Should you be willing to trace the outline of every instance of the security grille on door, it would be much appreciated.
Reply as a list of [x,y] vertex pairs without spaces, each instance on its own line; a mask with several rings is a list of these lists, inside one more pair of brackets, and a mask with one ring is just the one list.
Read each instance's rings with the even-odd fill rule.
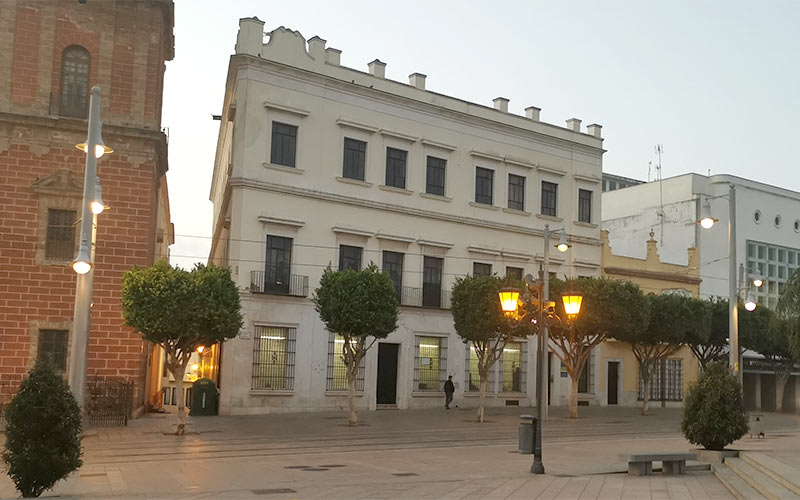
[[[678,359],[668,359],[654,363],[652,370],[649,399],[655,401],[662,400],[662,384],[664,388],[663,398],[667,401],[682,401],[683,390],[682,377],[682,360]],[[639,379],[638,400],[643,399],[644,384],[640,373]]]

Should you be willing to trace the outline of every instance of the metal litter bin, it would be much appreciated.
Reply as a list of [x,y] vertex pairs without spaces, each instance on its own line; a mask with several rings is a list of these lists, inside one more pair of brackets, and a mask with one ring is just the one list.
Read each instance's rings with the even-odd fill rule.
[[750,413],[749,418],[749,431],[750,437],[756,436],[758,438],[765,437],[764,416],[763,414]]
[[217,392],[215,383],[210,379],[206,378],[202,378],[195,381],[192,387],[192,402],[190,415],[195,416],[217,415]]
[[520,417],[521,421],[519,425],[519,441],[518,445],[520,454],[533,454],[536,428],[536,424],[537,418],[531,415],[521,415]]

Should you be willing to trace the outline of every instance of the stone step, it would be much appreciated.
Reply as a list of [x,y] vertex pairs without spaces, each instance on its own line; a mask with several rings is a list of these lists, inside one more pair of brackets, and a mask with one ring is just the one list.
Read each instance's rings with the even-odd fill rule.
[[799,496],[800,494],[800,470],[788,465],[783,462],[763,453],[757,452],[743,452],[740,458],[756,468]]
[[800,500],[798,496],[788,489],[755,467],[744,461],[740,458],[730,458],[725,460],[725,465],[735,472],[739,476],[752,487],[769,500]]
[[733,471],[725,465],[719,464],[712,464],[712,470],[716,478],[739,500],[766,500],[765,497],[753,488]]

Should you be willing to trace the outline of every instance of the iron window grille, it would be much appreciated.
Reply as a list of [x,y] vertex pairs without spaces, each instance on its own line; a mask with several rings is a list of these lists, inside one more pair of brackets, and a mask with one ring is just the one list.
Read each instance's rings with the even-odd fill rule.
[[267,247],[264,284],[264,292],[269,293],[275,293],[290,294],[290,276],[292,247],[293,239],[290,238],[267,235]]
[[298,126],[296,126],[273,121],[272,126],[271,156],[270,160],[272,164],[281,165],[294,168],[296,165],[296,147]]
[[512,174],[508,174],[508,208],[523,211],[525,207],[525,177]]
[[395,187],[405,189],[406,183],[406,175],[407,151],[386,147],[386,175],[385,182],[386,186]]
[[501,387],[501,392],[527,393],[527,342],[519,342],[515,341],[508,343],[504,349],[500,360],[501,378],[502,382]]
[[365,178],[365,166],[367,142],[348,138],[344,138],[343,177],[363,181]]
[[558,184],[545,181],[542,181],[541,188],[541,214],[549,216],[557,216],[557,194]]
[[492,276],[492,265],[484,263],[477,262],[473,262],[473,276]]
[[404,254],[399,252],[383,251],[383,272],[388,274],[394,285],[399,301],[402,295],[402,279]]
[[252,382],[251,390],[293,390],[294,383],[295,359],[296,328],[269,327],[256,325],[255,329],[254,342]]
[[493,170],[480,167],[476,167],[475,196],[475,202],[488,205],[493,205],[493,176],[494,172]]
[[427,156],[426,188],[426,193],[434,195],[443,196],[445,195],[445,180],[446,160],[437,157]]
[[513,279],[520,280],[523,278],[524,269],[522,268],[507,266],[506,269],[506,276]]
[[68,331],[62,330],[40,330],[38,341],[38,359],[50,364],[58,371],[62,373],[66,372],[67,364]]
[[[348,391],[347,367],[344,362],[344,339],[341,335],[335,334],[329,332],[328,361],[327,371],[326,390],[331,391]],[[365,366],[365,358],[362,358],[359,364],[356,377],[355,389],[360,392],[364,390]]]
[[592,215],[592,191],[589,190],[579,189],[578,204],[578,219],[580,222],[591,223]]
[[90,57],[89,53],[84,47],[73,45],[65,49],[62,54],[61,79],[61,94],[59,112],[61,116],[84,118],[88,117],[88,102]]
[[[650,367],[651,371],[650,394],[649,399],[653,401],[660,401],[662,398],[666,401],[683,401],[682,360],[678,359],[668,359],[666,360],[659,360]],[[644,383],[640,372],[639,379],[638,400],[643,400],[644,388]]]
[[441,285],[442,281],[443,262],[442,258],[424,256],[423,263],[423,279],[422,302],[422,307],[432,307],[439,308],[442,304],[442,289]]
[[73,210],[68,210],[48,209],[48,221],[45,248],[45,257],[48,259],[71,260],[75,257],[75,224],[77,216],[77,212]]
[[594,358],[593,353],[590,353],[584,363],[583,369],[578,381],[578,392],[584,394],[594,394]]
[[339,262],[339,271],[354,270],[358,271],[361,269],[361,265],[363,249],[362,247],[358,247],[346,245],[340,245]]
[[443,392],[443,385],[447,378],[447,369],[446,365],[447,357],[447,338],[431,337],[415,336],[414,386],[414,391],[425,392]]
[[[465,388],[466,392],[479,392],[481,379],[478,368],[478,358],[473,343],[469,342],[467,345],[466,354],[465,377]],[[489,370],[488,377],[487,393],[495,393],[495,375],[497,363]]]

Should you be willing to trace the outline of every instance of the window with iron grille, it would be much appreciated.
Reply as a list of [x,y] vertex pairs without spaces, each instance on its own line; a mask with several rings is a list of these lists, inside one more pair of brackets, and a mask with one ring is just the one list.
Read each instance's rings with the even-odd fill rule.
[[290,289],[290,277],[292,245],[293,239],[289,238],[267,235],[267,248],[265,270],[265,278],[264,289],[266,292],[289,293]]
[[581,222],[591,223],[592,203],[592,191],[589,190],[579,189],[578,204],[579,202],[578,211],[578,220]]
[[443,259],[441,258],[424,256],[423,263],[423,292],[422,305],[425,307],[440,307],[441,303],[442,289],[441,289],[443,265]]
[[367,143],[366,142],[348,138],[344,138],[343,177],[363,181],[365,177],[365,164]]
[[483,204],[492,205],[493,201],[493,176],[494,172],[493,170],[480,167],[476,167],[475,196],[475,202]]
[[446,360],[447,360],[447,338],[416,336],[415,341],[414,390],[424,392],[442,392],[444,383],[447,378]]
[[546,181],[542,181],[541,188],[541,215],[557,216],[557,194],[558,184]]
[[[478,367],[478,357],[472,342],[467,344],[465,379],[465,390],[468,392],[479,392],[481,379]],[[497,363],[489,370],[487,392],[490,393],[495,392],[494,382]]]
[[591,352],[584,363],[582,372],[578,380],[578,392],[591,394],[594,393],[594,358]]
[[427,160],[426,187],[426,193],[435,195],[444,196],[445,194],[445,180],[446,160],[428,155]]
[[502,353],[500,361],[501,377],[502,383],[501,392],[508,392],[523,393],[527,391],[527,342],[508,342]]
[[67,364],[68,330],[39,330],[37,358],[50,364],[58,371],[63,373],[66,372]]
[[394,285],[398,298],[401,298],[404,254],[399,252],[383,251],[383,264],[382,268],[383,272],[388,274]]
[[484,263],[474,262],[473,265],[473,276],[492,276],[492,265]]
[[339,271],[352,270],[361,271],[361,264],[363,249],[362,247],[358,247],[346,245],[340,245],[339,266]]
[[512,174],[508,174],[508,208],[523,211],[525,207],[525,177]]
[[270,161],[273,164],[286,166],[294,168],[296,159],[296,144],[298,127],[296,126],[273,121],[272,126],[271,156]]
[[406,173],[407,151],[386,147],[386,177],[385,182],[386,186],[390,186],[404,189],[406,184]]
[[513,279],[520,280],[523,278],[524,269],[522,268],[507,266],[506,269],[506,276]]
[[45,258],[50,259],[71,260],[75,258],[75,225],[77,212],[73,210],[69,210],[49,209],[46,240],[45,247]]
[[[345,340],[341,335],[329,333],[328,361],[326,390],[331,391],[348,391],[347,367],[344,362],[344,346]],[[359,365],[356,378],[356,391],[364,391],[365,362],[365,358],[362,358]]]
[[294,381],[296,328],[257,326],[255,328],[252,381],[251,390],[293,390]]
[[73,45],[66,48],[62,53],[61,84],[59,115],[78,118],[86,118],[88,114],[89,79],[90,57],[89,53],[84,47]]
[[[662,385],[664,389],[663,394],[664,400],[669,401],[683,401],[682,360],[678,359],[669,359],[658,361],[652,365],[651,370],[650,394],[649,399],[655,401],[662,400]],[[639,380],[638,399],[643,400],[644,384],[640,373]]]

